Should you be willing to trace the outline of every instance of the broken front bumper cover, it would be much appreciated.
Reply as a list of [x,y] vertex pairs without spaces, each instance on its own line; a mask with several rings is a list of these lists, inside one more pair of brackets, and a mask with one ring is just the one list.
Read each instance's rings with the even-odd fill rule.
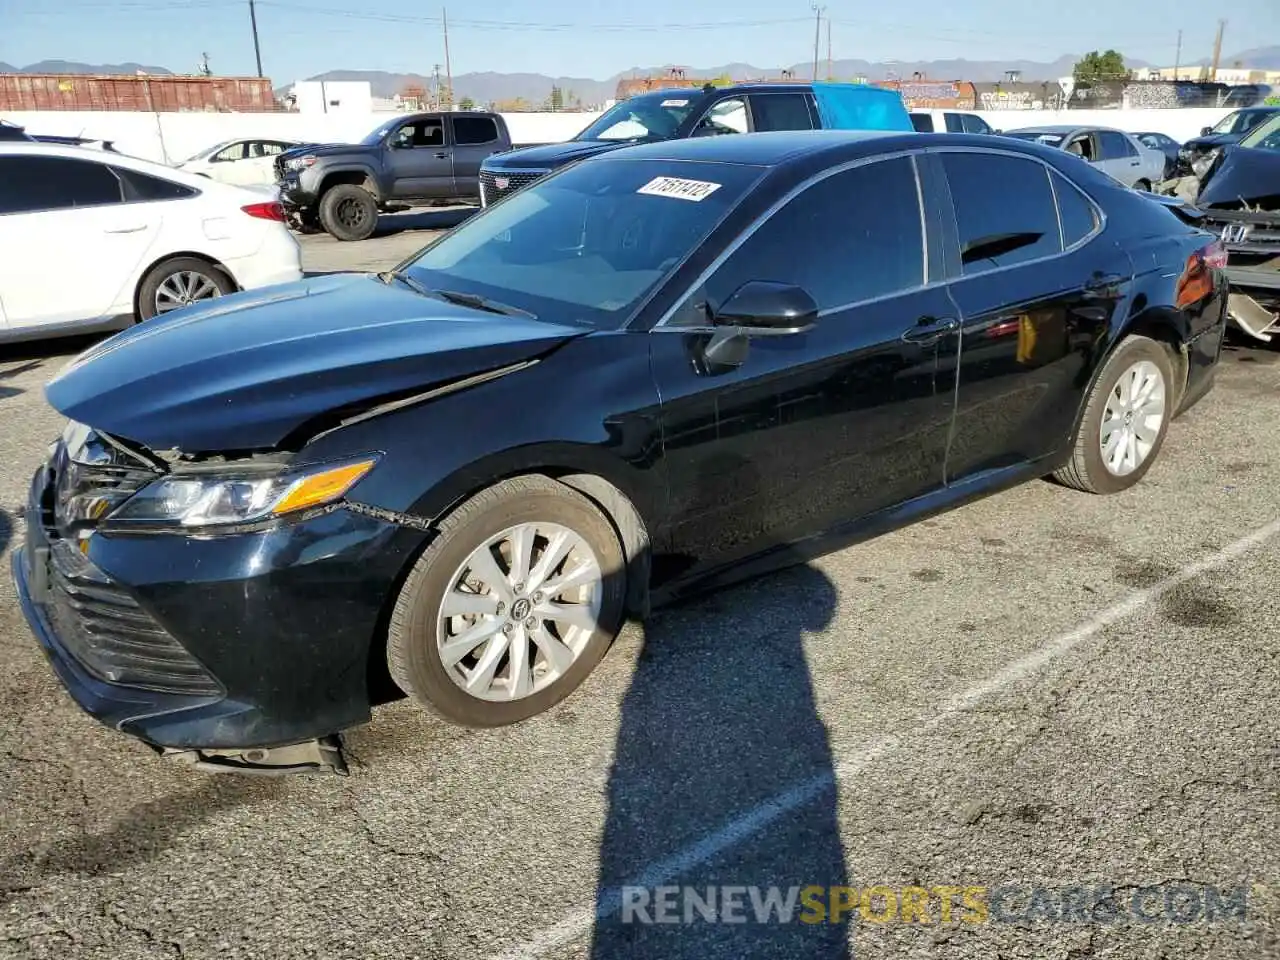
[[330,773],[346,776],[348,772],[339,735],[332,735],[299,743],[269,748],[219,749],[185,749],[154,747],[162,757],[184,763],[204,772],[265,776],[277,776],[293,774],[323,774]]

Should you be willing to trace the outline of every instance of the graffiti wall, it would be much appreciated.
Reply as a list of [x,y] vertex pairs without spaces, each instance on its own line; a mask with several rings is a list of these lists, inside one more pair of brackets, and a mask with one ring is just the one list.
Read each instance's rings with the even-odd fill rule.
[[1065,93],[1056,81],[1041,82],[993,83],[974,83],[976,94],[976,110],[1030,110],[1059,109],[1065,101]]
[[971,110],[976,108],[975,88],[973,83],[962,81],[915,80],[909,81],[886,80],[876,83],[876,86],[898,90],[908,109],[948,109]]

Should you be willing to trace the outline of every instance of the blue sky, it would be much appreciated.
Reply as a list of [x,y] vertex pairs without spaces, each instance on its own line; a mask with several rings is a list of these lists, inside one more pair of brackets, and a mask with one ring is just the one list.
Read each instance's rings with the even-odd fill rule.
[[[673,63],[704,67],[740,60],[764,67],[806,61],[812,56],[813,18],[809,0],[705,0],[696,7],[673,0],[597,0],[596,4],[551,0],[532,4],[506,0],[469,0],[450,10],[450,51],[454,74],[474,71],[529,72],[602,79],[633,66]],[[832,27],[833,56],[838,59],[1053,59],[1060,55],[1113,46],[1128,56],[1171,66],[1179,28],[1183,30],[1183,62],[1210,55],[1216,23],[1204,0],[1072,0],[1068,3],[1010,3],[1005,0],[915,0],[901,5],[825,0]],[[190,73],[206,51],[215,73],[250,75],[255,72],[247,0],[0,0],[0,61],[23,65],[49,57],[98,63],[136,61]],[[257,0],[264,71],[278,86],[327,69],[376,69],[427,74],[444,58],[438,7],[408,0]],[[1280,41],[1280,0],[1233,0],[1221,8],[1228,20],[1223,55]]]

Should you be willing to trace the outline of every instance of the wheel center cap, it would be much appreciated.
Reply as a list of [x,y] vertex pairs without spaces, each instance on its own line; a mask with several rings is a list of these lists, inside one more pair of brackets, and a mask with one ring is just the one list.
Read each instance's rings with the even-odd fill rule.
[[1127,411],[1124,417],[1124,422],[1126,426],[1131,425],[1134,418],[1134,415],[1132,411]]
[[523,620],[529,616],[532,610],[532,604],[527,598],[520,598],[512,605],[511,612],[511,620]]

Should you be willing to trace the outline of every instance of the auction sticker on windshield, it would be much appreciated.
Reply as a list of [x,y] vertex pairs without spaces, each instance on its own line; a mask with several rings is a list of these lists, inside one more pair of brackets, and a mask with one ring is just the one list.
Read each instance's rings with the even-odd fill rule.
[[661,102],[660,106],[664,108],[669,107],[680,107],[687,106],[689,102],[687,99],[668,99]]
[[704,199],[720,187],[720,183],[661,176],[655,178],[637,190],[639,194],[670,197],[697,202]]

